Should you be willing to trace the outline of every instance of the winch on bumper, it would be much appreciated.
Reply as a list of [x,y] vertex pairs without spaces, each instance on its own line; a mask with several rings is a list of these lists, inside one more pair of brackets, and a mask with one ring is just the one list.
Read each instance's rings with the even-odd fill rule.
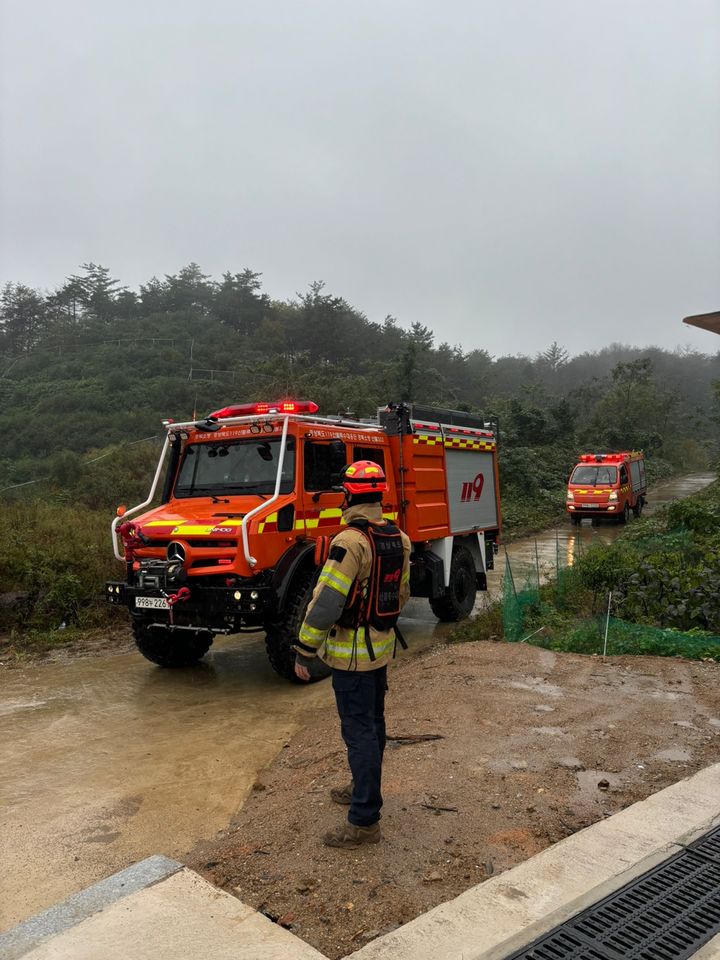
[[126,606],[134,617],[158,616],[172,618],[174,622],[205,628],[216,632],[261,627],[276,604],[275,592],[265,578],[243,578],[235,576],[206,578],[190,578],[171,561],[143,560],[137,570],[132,572],[132,582],[110,581],[106,583],[105,597],[110,604]]

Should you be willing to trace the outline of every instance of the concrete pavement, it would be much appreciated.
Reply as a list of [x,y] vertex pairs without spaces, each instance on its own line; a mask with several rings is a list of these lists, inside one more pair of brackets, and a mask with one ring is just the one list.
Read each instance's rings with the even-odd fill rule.
[[[0,959],[7,960],[127,960],[196,960],[325,960],[322,954],[247,905],[209,884],[195,873],[166,858],[154,857],[75,896],[59,908],[54,908],[0,937]],[[141,886],[143,876],[149,882]]]

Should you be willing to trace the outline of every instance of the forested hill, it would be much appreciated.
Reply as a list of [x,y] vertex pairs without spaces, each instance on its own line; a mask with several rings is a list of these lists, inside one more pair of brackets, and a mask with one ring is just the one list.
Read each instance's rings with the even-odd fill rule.
[[291,302],[275,300],[262,289],[261,275],[250,270],[211,279],[195,263],[161,280],[153,277],[136,292],[124,287],[103,267],[87,263],[58,290],[48,294],[13,282],[4,287],[0,302],[0,489],[44,476],[72,480],[96,454],[158,434],[161,417],[186,418],[232,401],[300,396],[316,400],[324,413],[348,412],[370,416],[381,402],[405,398],[480,411],[500,417],[504,455],[503,471],[509,482],[543,486],[543,465],[532,464],[524,450],[561,450],[567,460],[579,446],[638,447],[679,467],[700,467],[716,457],[715,381],[720,380],[720,356],[613,345],[599,352],[572,357],[554,341],[540,355],[492,357],[482,348],[483,324],[492,321],[479,315],[470,343],[450,345],[421,323],[402,325],[390,316],[379,324],[317,282]]

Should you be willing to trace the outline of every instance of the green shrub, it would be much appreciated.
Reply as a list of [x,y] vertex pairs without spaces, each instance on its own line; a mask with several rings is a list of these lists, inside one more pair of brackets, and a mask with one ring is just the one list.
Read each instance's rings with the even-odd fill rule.
[[720,525],[720,506],[711,500],[706,500],[692,497],[685,500],[678,500],[671,503],[667,509],[667,524],[670,529],[683,528],[702,535],[716,533]]
[[103,597],[104,580],[117,576],[119,565],[113,560],[109,531],[110,519],[105,512],[80,511],[72,507],[35,501],[25,504],[7,504],[2,507],[2,521],[5,532],[0,542],[0,592],[7,598],[18,595],[14,602],[0,604],[0,629],[8,631],[56,627],[61,624],[89,625],[104,621],[108,614]]

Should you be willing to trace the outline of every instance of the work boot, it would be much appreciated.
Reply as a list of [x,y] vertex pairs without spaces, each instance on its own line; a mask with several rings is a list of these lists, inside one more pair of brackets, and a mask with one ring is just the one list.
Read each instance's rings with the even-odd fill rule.
[[342,805],[350,805],[352,800],[352,794],[354,786],[354,781],[351,780],[348,784],[342,787],[335,787],[330,790],[330,796],[333,802]]
[[354,849],[365,843],[378,843],[381,839],[381,834],[379,822],[367,827],[357,826],[346,821],[344,824],[326,833],[323,838],[323,843],[327,846],[346,849]]

